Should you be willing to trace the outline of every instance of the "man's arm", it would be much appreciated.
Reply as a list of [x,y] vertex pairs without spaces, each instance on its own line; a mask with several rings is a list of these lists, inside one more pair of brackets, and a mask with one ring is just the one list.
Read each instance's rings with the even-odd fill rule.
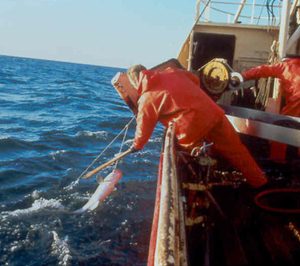
[[249,69],[249,70],[242,72],[242,76],[243,76],[245,80],[257,79],[262,78],[272,77],[277,78],[281,78],[283,73],[284,67],[282,63],[278,63],[280,64],[268,65],[263,65]]
[[137,123],[134,142],[133,145],[134,149],[139,150],[143,148],[150,138],[158,120],[158,110],[155,105],[156,100],[153,94],[148,92],[149,93],[144,93],[140,98],[138,104],[138,108]]

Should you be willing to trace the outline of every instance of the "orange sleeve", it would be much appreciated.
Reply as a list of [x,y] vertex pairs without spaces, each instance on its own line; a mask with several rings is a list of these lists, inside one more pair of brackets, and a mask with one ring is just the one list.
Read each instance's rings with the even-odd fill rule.
[[155,105],[155,95],[152,94],[154,93],[146,92],[140,98],[138,104],[138,108],[137,123],[135,135],[134,144],[133,145],[135,149],[139,150],[143,148],[150,138],[158,120],[158,109]]
[[277,78],[281,78],[284,70],[284,65],[281,63],[277,64],[271,65],[263,65],[249,69],[249,70],[243,72],[242,75],[243,76],[245,80],[257,79],[262,78],[272,77]]

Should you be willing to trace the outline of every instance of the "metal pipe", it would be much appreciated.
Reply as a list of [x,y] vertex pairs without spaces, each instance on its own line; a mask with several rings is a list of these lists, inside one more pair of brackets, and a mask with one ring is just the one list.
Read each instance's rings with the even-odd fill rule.
[[233,23],[237,23],[239,17],[242,11],[242,10],[244,7],[246,0],[241,0],[241,2],[236,14],[234,18],[234,19]]
[[192,67],[193,52],[194,42],[194,30],[192,30],[190,34],[189,45],[189,49],[188,64],[188,68],[186,68],[190,71]]
[[196,23],[199,18],[200,10],[200,6],[201,0],[197,0],[196,5],[196,18],[195,16]]
[[207,5],[205,9],[205,14],[204,12],[205,19],[206,21],[210,21],[210,17],[211,9],[210,10],[211,1],[210,1],[206,3],[208,4]]
[[299,0],[294,0],[291,7],[290,12],[291,17],[293,15],[295,15],[295,11],[296,12]]
[[[211,1],[212,4],[218,4],[233,5],[239,5],[242,3],[238,2],[234,2],[222,1]],[[265,4],[258,4],[257,2],[256,7],[265,7]],[[281,7],[281,5],[273,5],[273,7],[277,7],[275,8]],[[250,4],[245,3],[245,6],[252,6],[252,4],[248,3]]]
[[250,22],[252,25],[254,22],[254,18],[255,12],[256,0],[253,0],[252,5],[251,19]]

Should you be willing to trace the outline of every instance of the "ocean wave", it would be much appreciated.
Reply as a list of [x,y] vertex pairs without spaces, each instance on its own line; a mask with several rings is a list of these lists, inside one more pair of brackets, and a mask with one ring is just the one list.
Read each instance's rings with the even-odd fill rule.
[[2,76],[2,82],[4,82],[4,84],[8,84],[21,85],[27,84],[30,79],[29,77],[16,77],[18,76],[12,77],[8,77]]
[[[2,166],[2,171],[0,171],[0,183],[2,186],[5,184],[11,184],[15,185],[15,182],[19,182],[26,177],[28,177],[30,174],[29,170],[23,171],[15,169],[6,169],[3,167]],[[3,189],[3,187],[1,188]]]
[[50,152],[50,156],[51,156],[53,160],[57,160],[55,159],[59,158],[59,156],[66,153],[68,151],[64,150],[57,150],[59,151]]
[[94,131],[96,132],[88,131],[81,131],[77,133],[76,132],[76,137],[87,137],[99,139],[105,139],[106,141],[108,134],[108,132],[104,131]]
[[55,199],[51,199],[39,198],[34,201],[31,207],[24,209],[19,209],[12,211],[5,211],[1,213],[1,215],[3,218],[10,217],[19,217],[24,215],[28,215],[33,213],[38,212],[44,209],[60,209],[60,210],[64,209],[64,206],[62,205],[60,200]]
[[67,80],[69,79],[65,79],[63,80],[55,80],[54,83],[62,85],[62,84],[66,85],[64,84],[76,84],[77,82],[77,80],[73,79]]
[[[162,142],[162,138],[160,137],[153,137],[155,138],[150,138],[148,142],[151,143],[160,143]],[[134,139],[133,137],[132,139],[128,139],[123,143],[129,145],[133,143]]]
[[31,135],[30,140],[21,139],[5,135],[0,135],[0,153],[5,152],[11,151],[13,152],[21,150],[27,150],[25,151],[33,150],[38,151],[42,150],[46,150],[50,148],[48,145],[41,143],[37,140],[32,141],[33,137]]
[[0,135],[0,143],[2,141],[9,140],[10,139],[9,135]]
[[[3,127],[0,136],[0,185],[1,189],[0,198],[0,265],[115,265],[144,265],[146,260],[137,256],[140,250],[147,249],[148,242],[144,236],[148,233],[151,225],[152,203],[156,186],[148,185],[148,177],[154,172],[155,178],[157,170],[156,149],[159,145],[150,141],[150,145],[140,153],[130,155],[120,162],[119,167],[124,173],[124,177],[118,185],[119,193],[115,193],[97,210],[99,215],[94,212],[81,216],[70,214],[70,210],[76,210],[90,198],[97,186],[95,179],[82,181],[78,177],[81,171],[86,168],[97,155],[123,128],[131,119],[132,113],[111,85],[110,80],[119,69],[48,61],[7,57],[0,56],[0,61],[3,66],[0,70],[0,96],[1,106],[0,123]],[[110,159],[118,152],[122,138],[122,134],[101,157],[101,164]],[[132,144],[134,132],[133,125],[128,131],[128,147]],[[108,168],[100,175],[104,175],[112,168]],[[152,162],[143,163],[143,158]],[[138,246],[132,245],[141,239]],[[140,211],[144,215],[137,215]]]
[[29,149],[27,148],[31,145],[28,142],[24,141],[9,137],[10,136],[3,135],[1,136],[0,137],[0,147],[1,151],[6,150],[24,149]]
[[36,200],[36,199],[40,198],[41,191],[37,190],[35,190],[29,194],[25,195],[25,198],[31,198]]

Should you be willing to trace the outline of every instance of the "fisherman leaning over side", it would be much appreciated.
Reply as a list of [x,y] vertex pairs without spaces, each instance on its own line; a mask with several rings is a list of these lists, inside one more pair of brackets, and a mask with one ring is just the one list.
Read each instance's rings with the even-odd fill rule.
[[128,76],[131,83],[137,90],[139,95],[138,106],[137,123],[133,148],[137,150],[142,149],[149,139],[157,123],[161,122],[166,128],[171,120],[175,125],[175,131],[176,137],[181,148],[186,151],[191,152],[194,147],[198,147],[203,142],[204,138],[208,141],[214,143],[213,149],[231,163],[236,168],[241,171],[249,184],[257,189],[268,182],[262,171],[256,163],[245,146],[241,142],[237,134],[226,117],[223,110],[214,102],[205,93],[200,87],[199,80],[197,76],[188,71],[170,68],[160,71],[147,70],[141,65],[137,65],[128,69]]

